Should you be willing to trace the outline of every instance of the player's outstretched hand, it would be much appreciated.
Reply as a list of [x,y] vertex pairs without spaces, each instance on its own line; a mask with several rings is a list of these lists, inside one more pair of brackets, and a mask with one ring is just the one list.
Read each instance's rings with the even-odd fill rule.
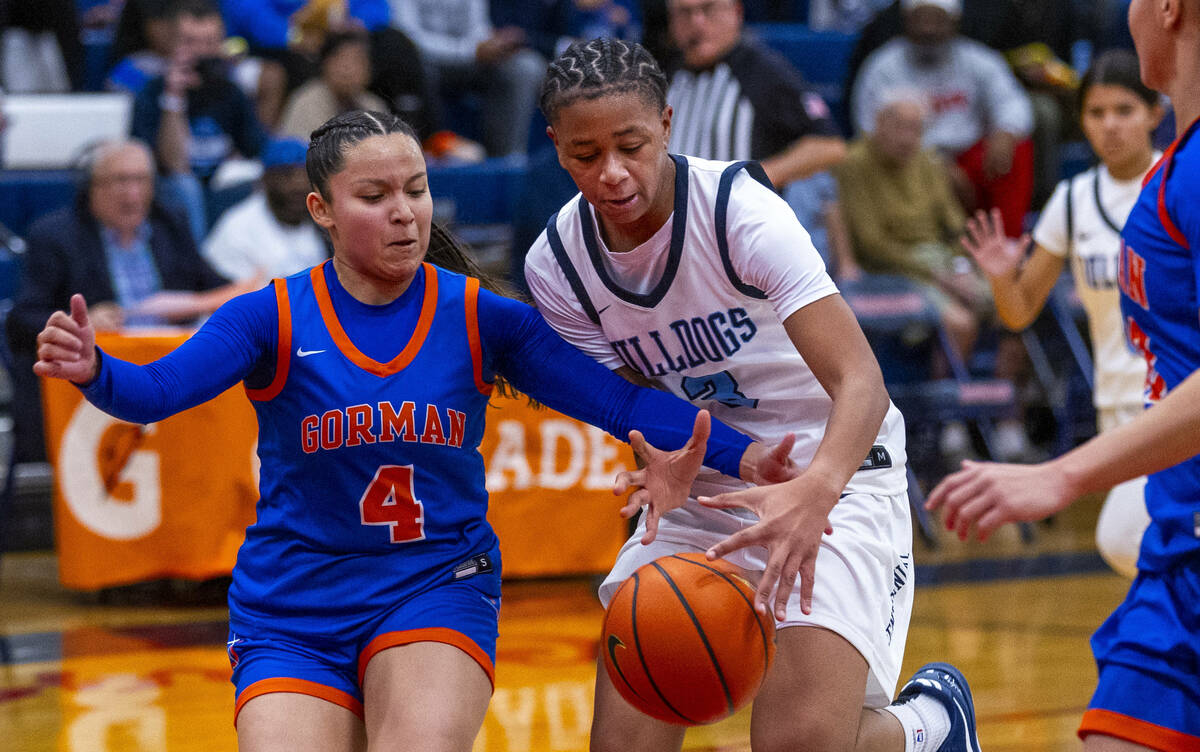
[[642,540],[643,545],[655,540],[660,518],[668,511],[683,506],[689,495],[691,486],[703,463],[712,421],[707,410],[700,410],[696,417],[691,438],[682,448],[674,451],[659,450],[647,442],[639,431],[631,431],[629,435],[630,444],[644,466],[639,470],[619,472],[614,483],[614,494],[622,495],[632,488],[636,488],[620,511],[621,515],[627,519],[632,518],[642,506],[646,506],[645,519],[647,531]]
[[801,582],[801,605],[804,613],[811,613],[811,607],[816,558],[822,535],[834,532],[827,518],[838,499],[840,489],[832,489],[814,477],[802,473],[788,481],[699,499],[700,503],[713,508],[741,507],[751,511],[759,517],[759,522],[732,535],[712,547],[707,553],[710,560],[749,546],[761,546],[767,548],[767,565],[757,587],[755,607],[762,614],[768,613],[774,590],[774,613],[777,619],[786,618],[786,605],[798,576]]
[[1024,256],[1022,252],[1027,246],[1030,239],[1028,234],[1015,243],[1008,239],[1004,233],[1003,220],[999,209],[993,209],[990,213],[982,210],[977,211],[974,216],[967,219],[965,232],[961,240],[962,247],[968,251],[985,274],[993,278],[1006,278],[1016,270]]
[[1059,511],[1073,501],[1063,473],[1048,463],[1025,465],[977,462],[965,460],[960,470],[944,478],[927,497],[926,508],[932,510],[942,508],[946,529],[955,531],[961,540],[967,540],[973,530],[978,540],[982,541],[1004,523],[1040,520]]
[[38,359],[32,368],[39,376],[65,379],[80,384],[86,383],[95,378],[98,364],[95,347],[95,333],[87,312],[87,305],[82,295],[76,294],[70,298],[70,314],[58,310],[50,316],[44,329],[37,335],[37,351]]

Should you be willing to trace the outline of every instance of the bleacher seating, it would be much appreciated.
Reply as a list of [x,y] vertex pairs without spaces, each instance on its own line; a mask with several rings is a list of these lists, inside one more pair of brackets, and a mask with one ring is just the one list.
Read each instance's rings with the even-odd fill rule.
[[849,60],[857,39],[857,35],[826,31],[814,31],[801,24],[789,23],[765,23],[748,25],[748,30],[773,49],[780,53],[799,70],[804,77],[825,100],[842,126],[846,128],[848,124],[843,93],[844,82],[849,70]]

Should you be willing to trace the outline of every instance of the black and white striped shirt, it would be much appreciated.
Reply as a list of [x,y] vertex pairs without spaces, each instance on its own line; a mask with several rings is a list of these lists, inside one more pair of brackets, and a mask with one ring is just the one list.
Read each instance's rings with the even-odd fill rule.
[[671,78],[668,100],[674,111],[669,149],[673,152],[722,161],[767,158],[778,153],[800,138],[811,135],[840,135],[824,101],[806,85],[800,75],[783,57],[754,41],[744,39],[723,59],[711,68],[700,71],[680,69]]

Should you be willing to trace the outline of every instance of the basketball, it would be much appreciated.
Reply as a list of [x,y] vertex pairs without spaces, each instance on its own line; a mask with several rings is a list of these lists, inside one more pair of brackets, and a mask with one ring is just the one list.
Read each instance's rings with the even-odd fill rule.
[[755,697],[774,655],[774,621],[770,615],[759,615],[753,608],[754,587],[742,577],[738,569],[724,560],[708,561],[703,553],[685,553],[662,557],[638,569],[615,593],[604,618],[601,648],[607,674],[625,700],[648,716],[678,725],[702,725],[727,717]]

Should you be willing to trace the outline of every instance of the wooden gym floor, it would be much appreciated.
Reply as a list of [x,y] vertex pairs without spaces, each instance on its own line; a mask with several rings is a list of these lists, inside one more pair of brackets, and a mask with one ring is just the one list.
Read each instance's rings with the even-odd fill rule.
[[[65,591],[57,583],[53,553],[7,554],[0,563],[0,749],[9,752],[205,752],[237,749],[231,722],[233,699],[224,647],[226,614],[217,593],[191,588],[133,590],[105,598]],[[1087,637],[1122,598],[1127,583],[1101,566],[1090,543],[1096,504],[1082,503],[1049,525],[1038,526],[1033,543],[1018,542],[1014,531],[1004,531],[986,545],[964,545],[944,534],[936,550],[917,542],[918,586],[903,676],[928,660],[946,660],[959,665],[973,686],[982,745],[987,752],[1079,750],[1074,731],[1096,678]],[[507,582],[500,631],[496,691],[475,752],[570,752],[587,749],[594,661],[601,612],[588,579]],[[748,711],[720,723],[689,731],[685,750],[748,751]]]

